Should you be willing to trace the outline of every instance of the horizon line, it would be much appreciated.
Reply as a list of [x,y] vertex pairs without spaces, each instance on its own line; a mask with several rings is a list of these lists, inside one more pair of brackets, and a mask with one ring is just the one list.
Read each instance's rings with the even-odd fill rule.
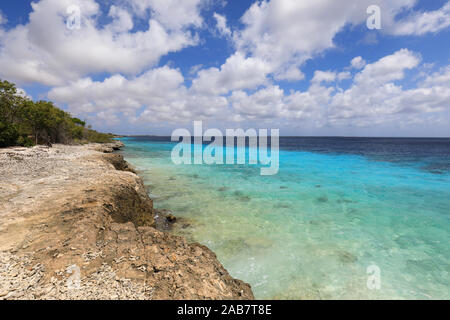
[[[310,135],[280,135],[279,138],[375,138],[380,139],[384,138],[395,139],[450,139],[450,136],[438,136],[434,137],[430,136],[372,136],[342,136],[314,135],[308,136]],[[144,134],[130,134],[132,135],[124,134],[113,134],[119,137],[117,138],[124,137],[171,137],[171,135]],[[190,136],[193,137],[203,137],[201,136]],[[224,135],[223,137],[228,137]],[[269,137],[271,135],[266,135]]]

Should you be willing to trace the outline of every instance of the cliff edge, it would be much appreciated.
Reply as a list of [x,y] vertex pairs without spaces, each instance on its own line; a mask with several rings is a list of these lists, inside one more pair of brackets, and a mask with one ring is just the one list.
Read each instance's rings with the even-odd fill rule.
[[120,148],[121,142],[105,145],[95,144],[80,146],[55,145],[52,149],[45,147],[0,149],[0,299],[254,299],[249,285],[231,277],[217,259],[214,253],[206,247],[195,243],[187,243],[185,239],[155,229],[153,204],[146,191],[142,181],[119,155],[111,152]]

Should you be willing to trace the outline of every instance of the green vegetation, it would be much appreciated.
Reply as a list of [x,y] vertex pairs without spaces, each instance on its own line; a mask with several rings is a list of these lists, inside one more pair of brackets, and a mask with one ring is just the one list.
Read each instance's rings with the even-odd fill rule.
[[97,142],[99,143],[110,142],[114,136],[111,134],[100,133],[86,126],[85,122],[56,107],[52,102],[44,101],[40,101],[34,102],[20,94],[14,84],[7,81],[0,81],[0,147],[17,146],[32,146],[37,144],[41,144],[64,143],[62,144]]

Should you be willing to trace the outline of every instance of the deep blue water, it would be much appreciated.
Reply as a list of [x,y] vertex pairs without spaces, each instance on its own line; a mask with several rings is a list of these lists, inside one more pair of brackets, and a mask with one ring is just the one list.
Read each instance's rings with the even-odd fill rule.
[[[383,298],[406,299],[450,298],[450,250],[449,246],[450,214],[450,139],[297,137],[280,137],[280,170],[275,176],[259,176],[259,165],[173,165],[169,154],[175,145],[168,137],[130,137],[121,139],[127,144],[123,152],[127,160],[136,166],[148,186],[157,207],[169,209],[190,223],[188,228],[177,228],[174,232],[209,246],[232,275],[250,283],[257,298],[312,298],[316,299],[341,298]],[[379,290],[367,287],[367,267],[376,265],[381,272]]]

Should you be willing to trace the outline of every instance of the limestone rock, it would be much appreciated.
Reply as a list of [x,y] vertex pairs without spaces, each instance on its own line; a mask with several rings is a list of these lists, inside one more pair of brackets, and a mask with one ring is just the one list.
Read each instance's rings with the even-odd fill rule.
[[[155,210],[143,183],[119,154],[110,153],[122,147],[122,142],[104,145],[94,144],[83,146],[55,145],[51,148],[41,147],[0,149],[0,275],[0,299],[254,299],[249,285],[230,276],[217,259],[214,253],[206,247],[199,244],[189,243],[184,239],[155,229]],[[175,217],[167,214],[166,221],[173,222]]]

